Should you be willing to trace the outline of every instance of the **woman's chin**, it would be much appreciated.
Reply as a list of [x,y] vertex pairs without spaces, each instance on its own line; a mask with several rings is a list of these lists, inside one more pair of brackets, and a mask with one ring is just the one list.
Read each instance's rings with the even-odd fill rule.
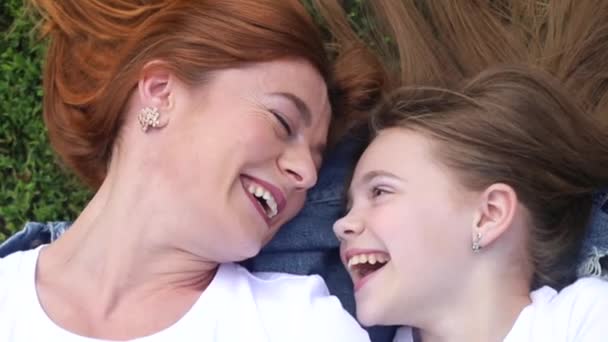
[[236,253],[238,250],[238,255],[234,255],[232,262],[240,262],[254,257],[258,255],[261,250],[263,245],[261,243],[257,243],[253,244],[249,245],[241,245],[243,246],[235,250]]

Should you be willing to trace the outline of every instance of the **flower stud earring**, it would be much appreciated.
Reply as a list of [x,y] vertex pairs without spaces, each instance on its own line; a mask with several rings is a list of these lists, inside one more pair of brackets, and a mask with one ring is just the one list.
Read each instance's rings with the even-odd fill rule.
[[167,123],[161,124],[160,119],[161,115],[157,107],[149,106],[143,108],[138,115],[138,120],[141,126],[143,132],[147,132],[150,127],[155,128],[160,128],[164,127]]

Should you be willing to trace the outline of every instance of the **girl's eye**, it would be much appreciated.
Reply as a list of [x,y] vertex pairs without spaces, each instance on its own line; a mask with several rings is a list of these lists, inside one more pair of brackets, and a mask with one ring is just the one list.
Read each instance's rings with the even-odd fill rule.
[[372,197],[375,198],[387,193],[389,192],[379,187],[374,187],[372,190]]
[[273,110],[269,110],[275,117],[285,130],[288,136],[291,136],[293,133],[292,129],[288,122],[282,115],[277,112]]

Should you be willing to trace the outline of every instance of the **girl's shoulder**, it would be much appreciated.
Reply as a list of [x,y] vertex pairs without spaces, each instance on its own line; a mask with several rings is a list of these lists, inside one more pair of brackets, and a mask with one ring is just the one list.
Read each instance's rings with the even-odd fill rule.
[[543,287],[534,291],[530,295],[532,302],[520,315],[506,341],[519,341],[554,340],[578,342],[589,342],[603,340],[608,334],[608,326],[605,321],[608,316],[608,282],[598,278],[585,277],[579,279],[559,292],[549,287]]

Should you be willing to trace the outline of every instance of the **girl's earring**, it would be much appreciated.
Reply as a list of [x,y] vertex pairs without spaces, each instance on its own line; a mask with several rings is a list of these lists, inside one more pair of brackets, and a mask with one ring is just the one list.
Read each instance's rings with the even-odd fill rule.
[[481,244],[480,244],[482,237],[482,236],[481,232],[477,232],[474,237],[472,243],[472,250],[474,253],[478,253],[482,248]]

